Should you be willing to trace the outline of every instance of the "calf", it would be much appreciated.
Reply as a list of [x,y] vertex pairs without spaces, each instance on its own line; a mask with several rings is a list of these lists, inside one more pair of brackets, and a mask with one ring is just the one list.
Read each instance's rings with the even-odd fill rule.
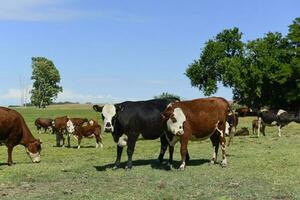
[[71,130],[69,131],[67,131],[67,137],[68,147],[70,147],[70,134],[74,133],[74,132],[77,127],[81,127],[84,123],[88,122],[88,119],[86,118],[69,118],[69,119],[67,123],[67,130]]
[[214,149],[213,157],[211,162],[215,164],[217,160],[217,156],[219,145],[221,144],[223,160],[222,161],[222,166],[227,166],[227,161],[225,151],[225,128],[228,114],[230,109],[229,104],[225,99],[216,97],[209,98],[204,98],[187,101],[175,102],[170,104],[163,113],[162,115],[166,123],[167,129],[168,131],[166,135],[170,145],[174,146],[178,140],[181,144],[180,152],[181,154],[181,164],[179,168],[180,170],[184,170],[186,165],[187,149],[188,142],[193,136],[197,139],[204,140],[202,139],[210,138],[213,145]]
[[69,119],[67,116],[62,116],[64,117],[58,117],[53,120],[52,125],[53,133],[57,134],[56,135],[56,146],[60,147],[60,141],[63,140],[63,144],[62,145],[64,148],[65,142],[64,134],[67,133],[67,123]]
[[[258,134],[258,119],[253,119],[252,124],[252,134]],[[260,132],[262,132],[262,127],[260,127]]]
[[0,107],[0,143],[4,143],[8,149],[8,165],[13,165],[12,156],[12,152],[14,147],[19,144],[25,146],[26,152],[34,164],[40,162],[41,143],[40,140],[34,138],[25,122],[23,118],[17,111],[2,107]]
[[35,125],[39,133],[43,127],[44,130],[44,134],[48,129],[50,129],[52,130],[52,123],[53,119],[45,118],[37,118],[35,121]]
[[300,123],[300,112],[287,111],[280,109],[274,109],[270,110],[263,110],[259,113],[258,118],[258,136],[259,138],[260,131],[261,129],[263,134],[265,137],[265,127],[268,126],[272,126],[276,125],[278,128],[278,136],[281,137],[281,128],[283,128],[283,127],[291,122],[293,122]]
[[114,169],[116,169],[119,167],[123,149],[124,146],[127,146],[127,151],[128,159],[126,169],[132,169],[132,157],[137,139],[141,135],[146,139],[152,140],[155,139],[160,138],[161,144],[161,150],[158,160],[162,163],[164,154],[168,146],[168,142],[164,133],[164,125],[161,114],[170,102],[177,100],[175,99],[153,99],[155,100],[141,101],[128,101],[121,103],[113,105],[111,104],[107,104],[102,107],[95,105],[93,106],[94,110],[98,112],[102,112],[102,116],[104,123],[104,130],[107,132],[111,132],[114,140],[117,144],[117,160],[116,158]]
[[98,148],[100,141],[101,148],[103,147],[101,135],[101,126],[95,120],[91,120],[86,126],[79,126],[75,127],[74,136],[77,139],[78,143],[78,149],[80,148],[80,144],[83,137],[91,138],[94,137],[96,138],[96,148]]

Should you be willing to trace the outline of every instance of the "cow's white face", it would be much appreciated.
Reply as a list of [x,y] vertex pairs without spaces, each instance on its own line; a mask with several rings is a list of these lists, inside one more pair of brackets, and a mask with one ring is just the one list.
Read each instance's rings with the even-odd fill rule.
[[184,133],[184,122],[186,121],[186,117],[183,112],[181,108],[175,108],[172,115],[171,116],[167,121],[167,126],[169,131],[173,133],[175,135],[183,135]]
[[68,133],[69,132],[70,133],[74,133],[75,132],[75,128],[74,125],[71,120],[68,120],[66,125]]
[[114,105],[110,104],[105,104],[102,110],[103,121],[104,127],[105,132],[113,132],[114,130],[113,123],[113,119],[116,114],[116,107]]

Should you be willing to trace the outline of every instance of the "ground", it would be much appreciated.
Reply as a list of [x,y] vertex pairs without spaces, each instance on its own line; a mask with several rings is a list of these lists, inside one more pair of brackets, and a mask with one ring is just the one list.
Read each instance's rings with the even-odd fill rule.
[[[18,146],[14,149],[13,156],[14,165],[10,167],[6,165],[7,157],[7,150],[5,146],[0,146],[0,199],[108,199],[217,199],[222,200],[237,199],[300,199],[300,124],[292,123],[282,130],[283,136],[279,138],[275,127],[266,128],[266,136],[257,137],[253,135],[247,136],[235,137],[231,146],[227,148],[228,160],[228,167],[223,168],[219,165],[210,165],[209,161],[212,155],[212,148],[209,140],[201,141],[191,141],[188,146],[191,158],[185,171],[167,170],[156,163],[156,159],[158,155],[160,146],[159,140],[150,141],[138,140],[134,155],[134,166],[132,170],[128,171],[121,169],[114,171],[110,169],[116,158],[116,147],[110,134],[105,134],[103,141],[104,145],[103,149],[95,149],[95,139],[83,139],[81,149],[77,149],[76,139],[71,139],[72,148],[61,148],[55,147],[55,136],[51,134],[38,134],[34,126],[34,120],[38,117],[51,117],[67,115],[74,117],[81,117],[96,118],[100,121],[98,114],[92,110],[91,105],[76,106],[56,106],[41,110],[33,108],[17,109],[24,117],[34,136],[43,140],[42,161],[38,164],[33,164],[27,156],[23,146]],[[250,129],[252,117],[241,118],[238,128],[246,127]],[[180,163],[179,146],[177,143],[174,157],[175,161],[174,168],[178,167]],[[127,160],[126,151],[123,151],[122,162]]]

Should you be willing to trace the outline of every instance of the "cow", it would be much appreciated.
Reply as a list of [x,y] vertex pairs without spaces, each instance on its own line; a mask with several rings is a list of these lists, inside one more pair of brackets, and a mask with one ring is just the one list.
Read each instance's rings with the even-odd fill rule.
[[[258,119],[253,119],[252,124],[252,134],[258,134]],[[262,127],[260,127],[260,132],[262,132]]]
[[[67,122],[68,125],[69,123],[69,126],[67,126],[67,136],[68,147],[70,147],[70,134],[74,133],[74,131],[77,127],[81,127],[83,124],[88,122],[88,119],[86,118],[69,118]],[[72,132],[68,131],[69,130],[73,131]]]
[[239,117],[244,117],[249,116],[252,111],[252,109],[247,107],[243,107],[236,109],[236,113],[237,113]]
[[53,133],[57,134],[56,135],[56,146],[59,147],[61,146],[60,143],[61,139],[63,142],[62,147],[64,147],[65,143],[65,140],[64,135],[67,131],[67,123],[69,119],[67,116],[61,116],[63,117],[58,117],[53,120],[52,125]]
[[[230,142],[234,139],[233,138],[235,135],[237,131],[236,132],[236,128],[238,124],[238,115],[235,113],[229,113],[228,116],[226,124],[226,129],[228,129],[229,140],[227,146],[230,146]],[[232,128],[234,128],[234,132],[232,132]]]
[[196,139],[204,140],[202,139],[210,138],[214,148],[213,157],[211,161],[212,164],[215,164],[217,160],[217,155],[219,146],[221,143],[222,153],[223,159],[221,165],[226,167],[227,161],[225,151],[225,133],[227,117],[230,110],[229,103],[225,99],[218,97],[212,97],[208,98],[202,98],[188,101],[174,102],[170,104],[162,114],[163,117],[168,130],[166,134],[167,138],[169,142],[170,146],[174,147],[177,142],[180,141],[181,145],[180,151],[181,155],[181,164],[178,170],[184,170],[186,165],[187,149],[189,139],[193,137]]
[[272,126],[276,125],[278,129],[278,136],[281,137],[281,128],[282,128],[291,122],[293,122],[300,123],[300,111],[298,112],[290,111],[286,111],[282,109],[273,109],[269,110],[261,110],[261,111],[258,116],[258,138],[261,131],[265,137],[265,127],[268,126]]
[[[91,138],[94,137],[96,138],[96,148],[98,148],[100,142],[101,149],[103,147],[101,135],[101,126],[94,120],[90,120],[86,125],[82,126],[76,126],[74,130],[70,129],[71,125],[72,126],[68,120],[67,128],[68,132],[73,134],[75,138],[76,138],[78,142],[78,147],[76,148],[80,149],[80,144],[83,137]],[[71,131],[75,130],[74,131],[74,132]]]
[[44,129],[44,134],[48,129],[52,130],[52,123],[53,119],[45,118],[37,118],[35,121],[35,125],[39,133],[40,133],[42,128]]
[[104,122],[104,132],[111,132],[114,140],[117,144],[117,157],[113,169],[119,168],[123,147],[127,146],[127,151],[128,159],[127,164],[125,169],[132,169],[132,158],[136,142],[140,134],[145,139],[153,140],[154,139],[160,138],[161,146],[161,150],[158,159],[161,162],[163,162],[163,157],[165,152],[168,147],[168,142],[164,133],[165,129],[161,114],[165,109],[169,103],[170,103],[179,99],[175,99],[171,98],[169,99],[155,99],[144,101],[127,101],[122,103],[114,104],[106,104],[101,107],[97,105],[94,105],[93,108],[96,112],[101,112],[102,117]]
[[42,142],[38,139],[35,139],[25,122],[24,118],[16,111],[5,107],[0,107],[0,143],[4,143],[8,149],[8,164],[10,167],[13,163],[12,156],[13,149],[16,145],[20,144],[24,146],[27,154],[30,158],[33,163],[37,163],[40,162],[40,158],[41,146]]

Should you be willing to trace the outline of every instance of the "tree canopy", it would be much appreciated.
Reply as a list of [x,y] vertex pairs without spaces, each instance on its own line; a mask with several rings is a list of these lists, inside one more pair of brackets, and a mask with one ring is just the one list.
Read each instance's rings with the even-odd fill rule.
[[31,91],[32,96],[31,97],[31,103],[36,106],[40,108],[44,108],[48,105],[52,103],[52,101],[56,98],[58,93],[62,91],[62,87],[57,84],[60,82],[60,76],[59,72],[51,60],[49,60],[43,57],[33,57],[32,60],[32,70],[33,68],[31,79],[35,81],[33,83],[33,88]]
[[172,98],[180,100],[180,96],[166,92],[163,92],[163,93],[157,96],[154,96],[154,99],[167,99]]
[[285,38],[281,33],[275,32],[269,32],[264,37],[246,42],[242,42],[242,34],[238,28],[227,29],[216,35],[216,37],[208,41],[202,51],[199,59],[193,61],[188,67],[185,74],[190,78],[192,86],[197,87],[208,96],[213,94],[218,90],[217,83],[220,82],[224,85],[233,89],[233,100],[245,105],[258,108],[265,106],[276,108],[299,109],[300,101],[300,49],[300,18],[297,18],[289,28],[289,33]]

